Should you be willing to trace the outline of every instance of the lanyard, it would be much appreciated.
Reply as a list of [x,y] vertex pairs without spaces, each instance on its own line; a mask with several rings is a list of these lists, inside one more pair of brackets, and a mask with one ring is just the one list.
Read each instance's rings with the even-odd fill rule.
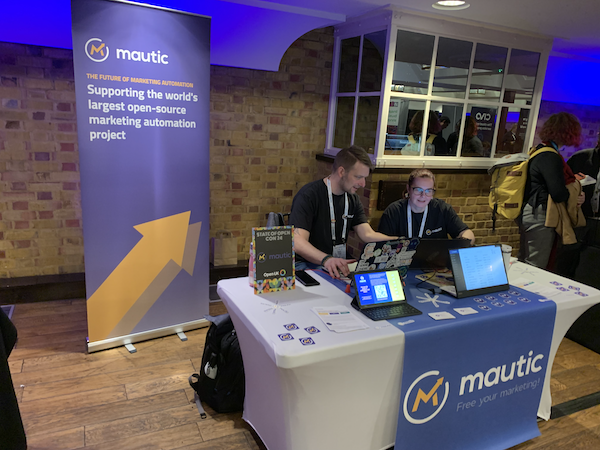
[[[336,233],[335,226],[336,222],[334,208],[332,192],[330,179],[327,177],[327,184],[329,205],[330,213],[331,225],[332,241],[335,246],[336,240]],[[347,192],[344,192],[345,198],[345,202],[344,213],[342,217],[344,222],[343,226],[342,237],[342,242],[345,242],[346,231],[347,229],[348,207],[349,209],[348,201],[348,197]]]
[[[412,239],[412,213],[411,209],[410,204],[407,204],[407,210],[408,232],[408,237]],[[419,233],[418,238],[422,238],[424,230],[428,212],[428,205],[427,205],[424,211]]]

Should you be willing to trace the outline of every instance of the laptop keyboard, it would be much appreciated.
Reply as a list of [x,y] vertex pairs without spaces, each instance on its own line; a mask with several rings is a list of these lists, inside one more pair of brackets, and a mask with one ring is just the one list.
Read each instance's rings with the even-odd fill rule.
[[375,321],[391,319],[422,314],[422,312],[416,308],[407,303],[399,303],[401,304],[365,309],[361,309],[361,312],[371,319]]

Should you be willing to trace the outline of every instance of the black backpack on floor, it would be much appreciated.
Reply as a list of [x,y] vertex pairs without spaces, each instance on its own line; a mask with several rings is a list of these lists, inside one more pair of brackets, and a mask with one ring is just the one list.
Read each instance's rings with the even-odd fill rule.
[[[245,392],[245,381],[242,357],[235,329],[228,313],[214,317],[206,316],[206,319],[212,322],[206,337],[205,345],[199,374],[192,374],[189,379],[190,384],[195,391],[200,400],[205,402],[217,412],[222,413],[242,411]],[[197,400],[197,405],[202,408]],[[201,416],[204,410],[200,410]]]

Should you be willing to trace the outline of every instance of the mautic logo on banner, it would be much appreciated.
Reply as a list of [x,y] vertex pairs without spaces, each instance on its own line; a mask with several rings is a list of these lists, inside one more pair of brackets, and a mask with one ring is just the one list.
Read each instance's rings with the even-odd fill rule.
[[210,18],[128,2],[97,0],[72,0],[71,5],[81,183],[89,336],[91,350],[96,345],[120,344],[116,339],[159,330],[164,334],[174,333],[176,328],[199,326],[208,309],[209,175]]
[[[117,48],[115,54],[117,59],[158,64],[169,64],[168,60],[169,56],[165,54],[161,54],[160,50],[147,52],[138,50],[133,50]],[[99,38],[90,38],[85,45],[85,52],[90,59],[95,62],[105,62],[109,56],[109,49],[103,41]]]

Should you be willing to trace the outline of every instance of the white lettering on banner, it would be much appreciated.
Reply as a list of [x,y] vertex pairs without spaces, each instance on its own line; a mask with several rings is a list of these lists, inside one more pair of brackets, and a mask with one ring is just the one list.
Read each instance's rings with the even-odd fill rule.
[[132,51],[124,49],[117,48],[116,53],[117,59],[124,59],[132,61],[141,62],[149,62],[157,64],[169,64],[168,60],[168,55],[164,54],[161,55],[160,51],[145,52],[136,50]]
[[476,120],[483,120],[487,121],[491,120],[491,114],[489,113],[483,113],[479,112],[477,113],[476,114]]
[[102,132],[90,131],[90,141],[99,140],[104,140],[108,142],[115,140],[122,140],[126,139],[126,135],[125,131],[116,132],[108,130]]
[[87,93],[90,95],[98,95],[102,97],[102,98],[106,97],[110,98],[115,97],[131,97],[136,98],[143,101],[145,98],[145,91],[141,90],[136,90],[129,87],[125,88],[117,88],[97,87],[90,83],[87,87]]
[[469,393],[473,392],[476,385],[478,390],[484,389],[482,386],[489,387],[513,380],[515,372],[515,365],[517,368],[517,377],[521,377],[541,371],[543,367],[538,366],[536,363],[545,357],[540,353],[532,359],[533,351],[530,351],[526,360],[522,354],[517,361],[511,363],[510,368],[510,374],[506,375],[507,364],[490,368],[486,373],[480,372],[462,377],[459,394],[462,396],[465,392],[465,388],[469,382]]

